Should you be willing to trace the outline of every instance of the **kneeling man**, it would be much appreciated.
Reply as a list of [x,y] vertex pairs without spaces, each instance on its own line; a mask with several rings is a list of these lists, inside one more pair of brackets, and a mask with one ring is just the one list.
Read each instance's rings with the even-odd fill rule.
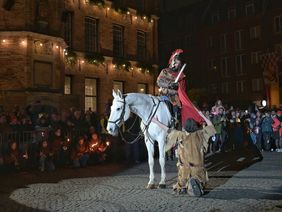
[[197,124],[195,120],[191,119],[187,120],[184,126],[185,131],[174,130],[168,131],[166,150],[168,150],[174,146],[177,146],[178,160],[177,166],[178,168],[178,182],[173,186],[174,190],[178,193],[184,193],[188,192],[189,196],[200,196],[204,194],[203,190],[206,185],[208,181],[208,175],[206,170],[204,166],[204,154],[208,148],[208,139],[216,133],[215,129],[210,120],[205,117],[200,111],[199,113],[204,119],[207,125],[202,127]]

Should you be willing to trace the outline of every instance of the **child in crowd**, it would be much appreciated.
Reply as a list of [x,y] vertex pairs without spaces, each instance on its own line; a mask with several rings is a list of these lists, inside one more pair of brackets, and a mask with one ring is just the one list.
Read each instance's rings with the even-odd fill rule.
[[45,171],[47,169],[49,171],[53,171],[55,170],[54,161],[53,163],[53,158],[54,154],[48,144],[47,140],[43,140],[40,147],[39,154],[39,160],[40,166],[39,168],[41,172]]
[[77,145],[74,148],[72,152],[73,167],[74,166],[76,168],[82,167],[86,167],[89,157],[89,149],[87,143],[85,142],[85,138],[81,136],[82,137],[79,137]]

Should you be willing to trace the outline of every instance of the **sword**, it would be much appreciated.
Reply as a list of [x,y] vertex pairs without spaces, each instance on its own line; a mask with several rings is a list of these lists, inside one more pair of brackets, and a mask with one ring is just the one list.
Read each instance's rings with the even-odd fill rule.
[[181,69],[177,77],[174,82],[175,83],[177,83],[179,79],[181,74],[184,70],[186,66],[186,64],[184,64]]

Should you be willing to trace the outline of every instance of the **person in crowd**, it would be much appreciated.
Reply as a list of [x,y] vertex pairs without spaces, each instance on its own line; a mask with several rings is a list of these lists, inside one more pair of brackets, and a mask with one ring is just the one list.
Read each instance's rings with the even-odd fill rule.
[[[107,105],[106,106],[105,110],[100,120],[100,128],[101,132],[100,137],[102,141],[108,141],[112,144],[111,153],[109,153],[109,156],[112,157],[112,160],[117,161],[124,157],[124,152],[120,153],[122,152],[120,150],[124,148],[122,147],[121,149],[121,138],[119,137],[113,138],[115,137],[110,136],[106,128],[107,128],[107,125],[109,117],[109,109]],[[121,132],[124,132],[125,130],[124,123],[121,127]]]
[[0,151],[0,171],[1,173],[4,169],[4,159],[2,153],[2,151]]
[[240,113],[241,112],[237,111],[235,113],[235,122],[231,124],[230,135],[230,139],[232,144],[233,142],[233,149],[237,151],[239,151],[243,145],[244,140],[244,136],[243,123],[241,121],[240,117]]
[[64,133],[67,133],[72,129],[73,125],[70,120],[71,114],[70,116],[70,111],[66,110],[62,110],[61,115],[61,128]]
[[249,120],[248,118],[249,126],[249,131],[251,139],[254,145],[255,143],[256,145],[257,140],[256,140],[257,138],[255,130],[256,121],[256,117],[255,113],[251,113],[250,116]]
[[19,121],[17,116],[12,114],[11,116],[10,114],[10,121],[9,125],[12,127],[13,131],[18,131],[22,128],[20,128],[21,124],[20,121]]
[[212,141],[212,152],[214,153],[218,151],[219,150],[220,152],[220,147],[222,142],[221,135],[222,135],[223,121],[224,117],[223,116],[223,109],[219,107],[216,113],[214,111],[213,115],[212,122],[216,130],[216,134],[213,136]]
[[276,152],[282,152],[282,111],[280,110],[278,111],[277,112],[277,119],[278,119],[280,123],[279,132],[279,136],[280,138],[275,145],[276,145]]
[[99,158],[99,162],[102,162],[106,160],[107,158],[107,150],[111,144],[110,140],[107,140],[101,139],[101,143],[99,145],[97,151],[98,149]]
[[8,150],[4,156],[4,163],[7,169],[7,170],[12,171],[19,171],[21,167],[20,167],[23,157],[23,156],[20,152],[18,148],[18,145],[16,141],[15,140],[11,140],[13,141],[10,141],[8,146]]
[[202,113],[204,114],[206,118],[210,120],[212,116],[209,110],[207,110]]
[[93,133],[92,131],[88,144],[90,152],[90,157],[89,159],[90,163],[94,163],[94,164],[98,162],[99,162],[99,157],[100,159],[98,148],[101,143],[101,141],[97,133],[94,131]]
[[226,145],[228,140],[228,131],[227,126],[228,128],[228,123],[226,122],[228,122],[224,108],[220,108],[219,110],[219,114],[221,114],[221,121],[222,125],[220,139],[221,137],[221,141],[220,146],[219,148],[220,152],[225,152]]
[[21,121],[21,131],[32,131],[34,130],[34,126],[33,126],[30,118],[28,117],[23,117]]
[[235,122],[240,123],[244,120],[241,120],[241,112],[237,110],[235,113],[235,119],[236,117]]
[[109,114],[105,111],[103,115],[100,120],[101,135],[102,137],[106,137],[108,136],[108,132],[106,128],[107,128],[108,118],[109,120]]
[[37,116],[39,116],[39,119],[37,119],[37,125],[36,123],[37,127],[41,128],[45,128],[49,127],[49,124],[48,119],[46,114],[41,113]]
[[212,107],[211,112],[213,115],[218,115],[219,114],[219,110],[221,110],[225,111],[225,108],[224,108],[221,100],[217,100],[214,106]]
[[[272,126],[272,132],[273,130],[272,134],[271,138],[272,138],[274,142],[273,141],[273,145],[272,147],[277,144],[279,144],[280,139],[280,135],[279,130],[280,132],[281,123],[279,119],[278,118],[278,113],[277,115],[275,111],[272,111],[272,112],[271,116],[273,121]],[[272,151],[275,149],[271,148],[271,152]]]
[[72,156],[73,164],[74,168],[85,167],[86,167],[87,163],[89,159],[89,150],[88,145],[85,141],[85,138],[82,136],[81,135],[78,139],[77,145],[74,148],[72,152]]
[[54,156],[54,162],[56,166],[63,166],[67,164],[67,152],[63,150],[64,139],[61,128],[55,128],[53,136],[50,140],[51,146]]
[[59,127],[62,131],[63,127],[63,124],[61,118],[61,114],[54,112],[53,112],[50,117],[50,126],[54,129],[58,129]]
[[6,115],[2,114],[4,115],[0,115],[0,133],[8,133],[12,131],[12,128],[9,124],[7,120],[7,119]]
[[263,146],[265,150],[269,151],[271,148],[271,138],[273,130],[272,128],[273,120],[271,116],[269,111],[265,111],[265,113],[262,117],[261,122],[261,128],[263,139]]
[[45,139],[41,142],[39,150],[39,168],[41,172],[44,172],[45,170],[49,171],[53,171],[55,170],[54,159],[54,154],[50,146],[49,145],[48,141]]
[[[90,124],[93,128],[94,126],[95,131],[99,134],[101,134],[101,130],[100,121],[98,115],[96,111],[92,111],[90,119]],[[107,114],[109,114],[108,111]]]
[[86,111],[85,112],[85,119],[89,126],[90,124],[91,126],[91,119],[92,111],[91,107]]
[[86,133],[87,130],[89,126],[83,115],[81,110],[75,110],[73,114],[72,122],[74,126],[75,129],[81,132],[81,134]]
[[262,151],[262,138],[261,123],[261,119],[260,114],[257,113],[255,122],[254,126],[254,130],[253,130],[256,136],[256,145],[259,150]]

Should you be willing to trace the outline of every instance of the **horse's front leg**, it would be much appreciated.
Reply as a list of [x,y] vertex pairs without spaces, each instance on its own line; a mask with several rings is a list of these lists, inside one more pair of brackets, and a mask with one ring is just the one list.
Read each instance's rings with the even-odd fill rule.
[[150,172],[149,181],[147,187],[147,188],[151,189],[155,188],[154,179],[155,178],[154,173],[154,143],[147,138],[145,138],[146,148],[147,146],[148,158],[148,163]]
[[161,179],[159,183],[159,188],[166,188],[166,179],[165,162],[165,146],[163,142],[161,145],[159,141],[159,161],[161,169]]

